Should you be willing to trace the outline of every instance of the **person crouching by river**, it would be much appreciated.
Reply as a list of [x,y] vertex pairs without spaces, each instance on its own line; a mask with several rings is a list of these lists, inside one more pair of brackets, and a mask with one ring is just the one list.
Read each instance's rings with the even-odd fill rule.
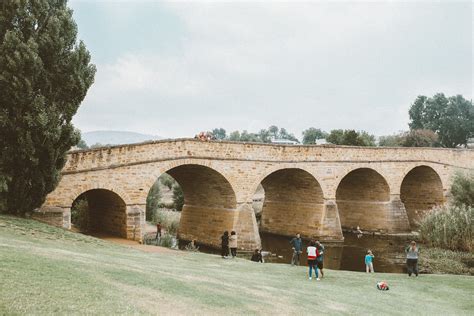
[[312,271],[314,268],[316,280],[320,280],[319,278],[317,264],[317,260],[316,260],[319,254],[314,241],[311,241],[309,246],[307,248],[308,263],[309,269],[309,280],[313,279],[312,278]]
[[418,259],[420,250],[415,241],[411,241],[410,245],[405,249],[407,261],[406,260],[407,266],[408,277],[409,276],[411,276],[413,272],[417,278],[418,276]]
[[227,258],[229,254],[229,235],[228,231],[225,231],[221,237],[221,241],[222,253],[221,252],[222,258]]
[[293,254],[291,262],[291,265],[300,265],[300,256],[302,252],[302,241],[298,232],[295,237],[290,241],[290,243],[292,246]]
[[259,249],[255,249],[255,250],[251,258],[251,261],[256,262],[264,263],[263,262],[263,260],[262,255]]
[[232,231],[230,236],[229,239],[229,246],[232,257],[233,258],[235,258],[237,254],[237,236],[235,231]]

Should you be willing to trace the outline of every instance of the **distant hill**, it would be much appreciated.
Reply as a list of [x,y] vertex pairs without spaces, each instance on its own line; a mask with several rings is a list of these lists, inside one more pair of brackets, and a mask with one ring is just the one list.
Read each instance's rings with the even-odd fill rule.
[[152,140],[158,140],[163,138],[155,135],[150,135],[132,132],[124,131],[93,131],[91,132],[85,132],[81,134],[82,138],[87,144],[89,146],[99,143],[104,145],[108,144],[112,145],[116,145],[142,142]]

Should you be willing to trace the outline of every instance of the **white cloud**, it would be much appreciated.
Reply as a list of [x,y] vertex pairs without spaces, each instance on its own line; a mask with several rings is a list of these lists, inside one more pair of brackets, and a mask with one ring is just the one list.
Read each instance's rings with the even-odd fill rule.
[[[406,128],[408,106],[418,94],[432,94],[441,90],[449,94],[461,93],[472,99],[472,79],[469,75],[473,59],[466,58],[469,31],[462,28],[472,22],[459,6],[447,6],[441,4],[377,3],[352,4],[344,3],[167,3],[167,9],[182,21],[185,31],[180,36],[181,49],[173,54],[129,50],[107,64],[99,65],[96,81],[78,115],[77,124],[86,131],[104,126],[108,128],[133,130],[166,136],[191,136],[198,130],[221,126],[228,130],[243,129],[254,131],[275,123],[299,135],[303,129],[313,126],[325,129],[342,128],[364,129],[376,134],[388,134]],[[459,57],[453,60],[450,55]]]

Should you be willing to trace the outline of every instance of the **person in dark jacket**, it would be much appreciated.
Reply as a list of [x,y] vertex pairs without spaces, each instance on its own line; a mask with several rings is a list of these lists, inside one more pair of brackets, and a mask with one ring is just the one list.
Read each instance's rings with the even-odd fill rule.
[[229,254],[229,235],[228,231],[225,231],[221,237],[221,241],[222,251],[221,256],[222,254],[222,258],[227,258]]
[[323,270],[324,258],[324,245],[318,241],[316,241],[316,247],[319,253],[319,254],[316,260],[317,266],[321,275],[321,278],[325,277],[324,276]]
[[263,259],[261,253],[259,249],[255,249],[255,250],[251,258],[251,261],[256,262],[258,262],[263,263]]
[[295,237],[290,241],[290,243],[292,246],[293,254],[291,262],[291,265],[300,265],[300,256],[302,252],[302,241],[298,232]]

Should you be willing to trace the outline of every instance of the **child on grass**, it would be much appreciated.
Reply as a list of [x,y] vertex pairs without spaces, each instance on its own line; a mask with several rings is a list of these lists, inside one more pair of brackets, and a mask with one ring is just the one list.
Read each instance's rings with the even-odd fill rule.
[[374,273],[373,262],[374,255],[373,255],[371,250],[369,250],[368,249],[367,254],[365,257],[366,273]]

